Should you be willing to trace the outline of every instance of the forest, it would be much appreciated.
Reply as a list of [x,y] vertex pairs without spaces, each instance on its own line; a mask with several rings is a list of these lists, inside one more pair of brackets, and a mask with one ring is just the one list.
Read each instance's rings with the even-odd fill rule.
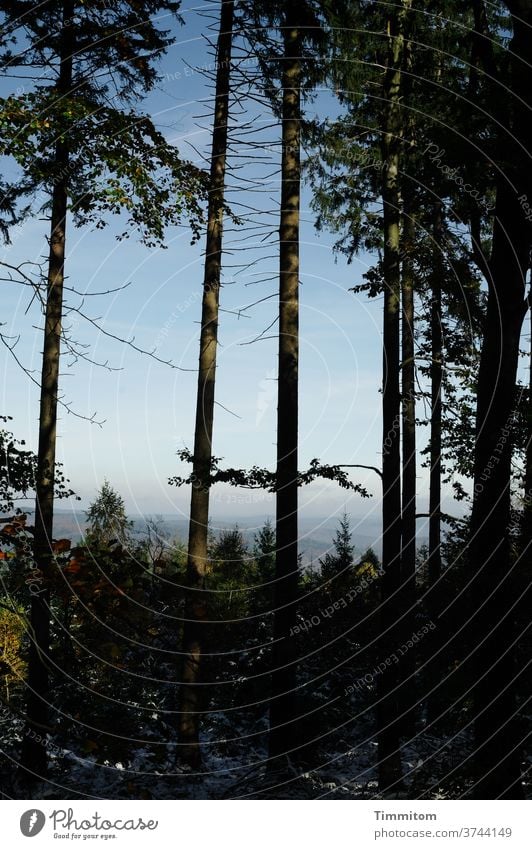
[[[0,343],[3,383],[0,436],[0,789],[3,799],[528,799],[531,793],[532,365],[531,355],[532,177],[532,0],[298,0],[208,0],[192,8],[177,0],[15,0],[0,3]],[[183,535],[170,534],[155,510],[130,508],[152,490],[189,528]],[[335,524],[327,548],[309,560],[307,522],[325,513]],[[57,533],[65,506],[81,515],[80,533]],[[256,498],[251,532],[240,521],[246,492]],[[380,528],[371,543],[361,534],[359,518],[371,516]],[[114,482],[119,461],[129,485]],[[223,494],[228,522],[218,522]],[[143,335],[149,316],[158,326]]]

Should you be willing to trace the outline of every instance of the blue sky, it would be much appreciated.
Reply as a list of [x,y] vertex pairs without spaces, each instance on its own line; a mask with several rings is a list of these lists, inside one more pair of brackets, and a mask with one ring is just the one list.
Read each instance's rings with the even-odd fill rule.
[[[130,284],[125,290],[100,298],[86,298],[84,309],[112,333],[128,339],[187,370],[183,372],[163,366],[103,336],[74,315],[68,320],[74,337],[91,345],[91,356],[122,370],[110,372],[82,362],[69,365],[69,356],[63,359],[61,390],[74,411],[106,421],[101,427],[61,410],[59,423],[58,456],[85,508],[106,476],[124,497],[130,513],[187,513],[189,492],[167,486],[168,476],[185,471],[174,454],[179,447],[192,447],[202,272],[202,241],[191,247],[187,228],[169,230],[167,249],[146,249],[132,239],[118,242],[112,225],[102,231],[69,228],[67,238],[68,281],[82,291],[99,291]],[[326,462],[380,465],[381,303],[347,291],[360,281],[370,259],[364,256],[348,266],[343,258],[334,259],[332,234],[315,234],[307,190],[303,195],[301,257],[300,465],[303,469],[314,456]],[[247,345],[275,319],[276,301],[272,297],[240,317],[225,311],[221,316],[217,385],[217,401],[214,452],[229,464],[244,467],[256,464],[273,467],[275,451],[277,339],[271,338]],[[185,26],[177,30],[177,41],[161,65],[161,84],[142,106],[187,157],[208,152],[210,91],[204,77],[189,66],[211,67],[212,59],[203,35],[205,23],[195,10],[184,10]],[[233,311],[275,292],[276,252],[249,238],[246,260],[263,258],[260,264],[239,272],[228,268],[220,305]],[[14,417],[13,430],[34,449],[37,436],[38,402],[37,387],[17,369],[5,349],[0,355],[3,376],[2,410]],[[16,354],[38,375],[42,341],[41,320],[35,302],[27,314],[28,290],[2,284],[4,332],[21,335]],[[330,484],[315,484],[300,493],[305,516],[330,516],[346,507],[355,516],[378,515],[380,497],[377,476],[362,471],[355,476],[376,495],[369,503]],[[274,515],[273,498],[267,494],[232,493],[218,486],[213,492],[214,517]],[[36,260],[46,253],[47,222],[33,219],[13,234],[13,245],[1,251],[5,261]],[[253,167],[248,175],[260,179],[263,191],[250,202],[273,210],[278,202],[279,178],[269,166]],[[264,125],[263,140],[275,141],[271,115],[253,103],[244,118]],[[426,508],[426,470],[420,470],[420,509]],[[310,109],[334,109],[333,99],[323,94]],[[229,196],[235,204],[251,201],[239,189]],[[228,234],[228,244],[238,247],[238,234]],[[242,253],[234,253],[227,263],[242,262]],[[255,282],[269,275],[270,282]]]

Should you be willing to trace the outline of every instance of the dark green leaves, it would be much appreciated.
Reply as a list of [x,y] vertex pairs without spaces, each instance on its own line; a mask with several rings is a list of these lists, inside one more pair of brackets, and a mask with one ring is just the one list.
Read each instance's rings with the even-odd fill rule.
[[[180,224],[185,217],[189,219],[194,239],[198,238],[203,219],[201,201],[207,192],[206,175],[199,169],[181,159],[176,148],[169,144],[147,116],[99,106],[88,100],[73,96],[59,101],[53,90],[39,90],[33,93],[0,101],[0,153],[13,156],[24,173],[19,186],[19,193],[33,195],[40,187],[49,192],[59,180],[67,180],[71,211],[77,225],[105,226],[108,214],[125,216],[126,225],[121,237],[137,232],[143,242],[151,246],[162,244],[165,227]],[[58,138],[66,142],[70,151],[68,166],[62,169],[57,167],[55,152]]]
[[[186,485],[210,487],[217,483],[227,483],[231,486],[256,489],[265,489],[271,492],[275,492],[277,488],[275,472],[256,466],[248,470],[231,468],[224,470],[220,469],[218,465],[220,458],[213,458],[210,474],[201,481],[191,475],[185,478],[176,475],[168,480],[169,484],[179,486]],[[312,459],[307,470],[298,472],[298,486],[304,486],[319,478],[334,481],[342,488],[357,492],[363,497],[371,497],[364,487],[351,481],[340,465],[333,465],[323,464],[317,459]],[[177,452],[179,459],[185,462],[191,463],[193,458],[191,452],[187,449],[182,449]]]

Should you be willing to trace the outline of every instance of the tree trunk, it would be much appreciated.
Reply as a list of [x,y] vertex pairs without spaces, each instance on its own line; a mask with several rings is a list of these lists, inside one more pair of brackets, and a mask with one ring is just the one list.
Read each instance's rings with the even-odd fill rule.
[[[472,600],[474,607],[471,668],[476,680],[474,686],[477,795],[481,798],[511,797],[519,791],[520,776],[515,723],[511,718],[515,710],[514,665],[514,576],[510,567],[510,550],[508,532],[510,516],[511,430],[516,397],[515,392],[520,333],[524,315],[524,278],[528,261],[528,243],[517,239],[515,199],[506,186],[500,184],[496,205],[496,219],[491,267],[492,275],[478,381],[474,498],[471,522]],[[504,232],[512,234],[510,242]]]
[[270,761],[277,759],[273,766],[278,767],[280,758],[294,748],[296,671],[293,640],[289,633],[296,622],[296,605],[298,590],[298,427],[299,287],[300,157],[301,79],[299,14],[295,7],[288,4],[283,32],[284,46],[282,125],[282,175],[280,229],[279,330],[277,441],[276,546],[274,598],[274,641],[272,655],[269,751]]
[[443,250],[443,211],[438,203],[434,209],[433,230],[433,246],[434,256],[431,280],[430,332],[431,338],[431,359],[430,370],[431,392],[430,438],[429,509],[429,538],[427,563],[428,581],[428,589],[425,599],[426,607],[436,628],[427,638],[427,653],[429,658],[425,668],[425,688],[427,692],[427,717],[429,722],[435,722],[442,709],[442,696],[446,691],[445,687],[441,689],[443,655],[442,650],[446,638],[442,632],[438,616],[441,609],[441,589],[438,583],[441,575],[441,475],[443,362],[442,357],[442,284],[444,271]]
[[[402,536],[401,559],[401,579],[403,599],[403,617],[402,629],[405,643],[415,630],[416,581],[416,429],[414,324],[414,286],[412,258],[415,238],[415,219],[411,210],[405,206],[403,217],[403,258],[401,292],[402,304],[402,363],[401,367],[402,389],[402,473],[403,477],[401,530]],[[416,652],[412,648],[403,658],[401,673],[403,728],[405,734],[411,735],[414,730],[414,712],[417,700],[415,683]]]
[[401,777],[399,706],[398,698],[399,676],[398,663],[390,662],[400,646],[401,624],[401,493],[400,426],[401,418],[399,376],[400,335],[399,330],[400,290],[400,190],[399,181],[400,145],[405,123],[401,108],[402,94],[402,69],[405,53],[404,20],[412,0],[403,0],[401,8],[390,20],[388,57],[384,83],[384,107],[382,149],[383,171],[384,283],[383,362],[383,446],[382,467],[383,485],[382,516],[383,524],[382,547],[383,576],[381,586],[381,661],[387,665],[379,680],[378,725],[379,765],[379,784],[381,792],[397,790]]
[[524,489],[524,496],[520,547],[520,554],[523,564],[531,561],[531,553],[530,548],[532,541],[532,304],[529,311],[530,327],[529,354],[530,359],[529,364],[529,380],[526,425],[526,443]]
[[222,4],[218,42],[214,121],[203,292],[193,465],[193,480],[191,497],[187,573],[188,592],[186,602],[182,652],[183,656],[181,684],[179,698],[179,753],[182,760],[194,768],[198,768],[201,760],[199,737],[200,713],[205,701],[201,679],[201,662],[204,649],[207,614],[205,583],[208,552],[209,484],[212,456],[212,439],[214,414],[220,283],[222,264],[223,215],[229,110],[230,66],[233,34],[234,0],[225,0]]
[[429,514],[429,534],[428,571],[429,583],[431,587],[437,582],[441,574],[441,490],[442,404],[442,329],[441,325],[442,299],[441,289],[443,269],[443,225],[441,208],[438,204],[435,213],[433,234],[435,257],[435,266],[432,281],[431,306],[431,366],[430,370],[431,386],[430,453]]
[[532,195],[527,158],[532,141],[528,116],[531,105],[532,75],[532,47],[529,37],[532,14],[531,4],[506,0],[513,18],[513,37],[510,48],[512,98],[511,103],[510,135],[501,136],[500,148],[503,167],[498,181],[486,322],[479,370],[478,385],[473,509],[471,518],[472,620],[471,667],[474,673],[475,750],[476,782],[472,793],[479,798],[517,798],[522,796],[519,737],[515,720],[515,694],[517,681],[513,643],[515,638],[515,571],[520,566],[511,567],[509,536],[512,441],[511,432],[516,400],[516,383],[521,329],[526,312],[525,291],[532,232],[523,205]]
[[[31,584],[30,641],[27,681],[28,690],[27,707],[27,724],[22,747],[21,764],[27,775],[42,776],[47,772],[47,758],[45,735],[49,729],[49,713],[50,599],[49,580],[53,564],[52,541],[53,529],[56,432],[62,322],[65,251],[65,236],[68,196],[68,172],[69,152],[67,142],[61,139],[56,143],[55,160],[56,171],[52,195],[51,227],[40,398],[39,436],[37,461],[34,549],[35,581]],[[64,2],[60,52],[60,68],[57,90],[59,97],[68,95],[72,88],[72,67],[74,48],[74,37],[72,21],[74,10],[72,2]]]

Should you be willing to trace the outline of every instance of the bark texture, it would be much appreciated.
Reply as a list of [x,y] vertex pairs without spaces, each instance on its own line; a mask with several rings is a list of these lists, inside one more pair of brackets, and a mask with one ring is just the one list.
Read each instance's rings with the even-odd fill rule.
[[225,0],[222,4],[217,51],[217,65],[206,248],[202,304],[199,363],[197,392],[187,568],[188,589],[183,634],[181,683],[179,695],[179,757],[194,768],[200,767],[201,757],[199,734],[201,713],[206,703],[205,687],[201,679],[202,655],[204,651],[208,615],[207,592],[205,585],[208,558],[209,484],[212,456],[212,443],[214,414],[220,283],[222,264],[223,220],[229,108],[230,68],[234,19],[234,0]]
[[[50,600],[49,579],[54,565],[52,548],[57,417],[63,304],[66,223],[68,200],[68,168],[69,158],[68,141],[60,137],[56,145],[50,228],[50,237],[41,379],[34,543],[34,568],[35,580],[31,586],[30,637],[27,682],[27,725],[22,745],[21,764],[27,775],[43,776],[47,769],[46,734],[50,729],[49,704],[50,630]],[[57,87],[58,97],[68,95],[72,88],[73,53],[75,49],[73,23],[74,4],[68,0],[62,4],[62,20],[60,42],[60,66]]]
[[298,394],[299,326],[299,270],[301,87],[300,34],[298,9],[289,3],[283,29],[284,47],[282,123],[282,175],[280,227],[279,326],[277,439],[276,552],[274,598],[274,642],[272,656],[269,755],[274,768],[280,766],[280,759],[296,747],[295,707],[296,661],[291,630],[296,623],[296,606],[298,589]]
[[[400,147],[406,123],[402,108],[403,84],[402,68],[405,60],[405,20],[411,5],[410,0],[403,0],[401,7],[389,19],[389,44],[383,91],[382,182],[384,245],[383,385],[382,406],[383,421],[382,462],[383,488],[382,511],[382,559],[384,572],[381,584],[381,662],[386,662],[399,647],[401,630],[401,474],[400,439],[401,415],[400,378],[400,187],[399,179]],[[392,663],[387,665],[379,680],[378,725],[379,765],[379,784],[382,792],[393,791],[401,780],[399,686],[398,664]]]

